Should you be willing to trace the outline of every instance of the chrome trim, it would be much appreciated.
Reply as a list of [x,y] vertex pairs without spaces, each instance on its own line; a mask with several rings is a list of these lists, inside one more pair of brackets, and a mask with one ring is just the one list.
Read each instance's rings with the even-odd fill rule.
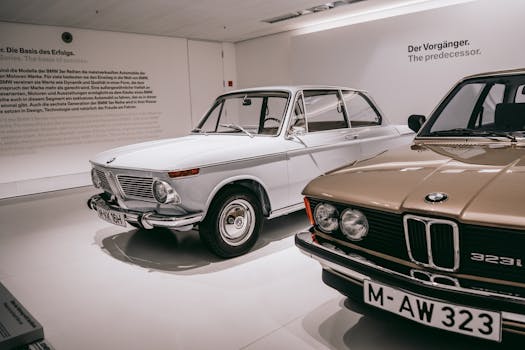
[[435,281],[437,280],[435,279],[444,279],[452,282],[454,286],[459,287],[460,287],[460,284],[458,279],[447,275],[437,274],[431,273],[427,271],[411,269],[410,272],[411,277],[418,280],[424,281],[426,280],[421,279],[416,276],[417,273],[427,276],[430,282],[438,284],[443,284]]
[[[525,297],[519,297],[491,292],[464,288],[460,286],[452,286],[416,279],[412,277],[383,267],[376,264],[367,259],[358,256],[357,254],[349,255],[334,249],[319,244],[313,241],[310,232],[301,232],[296,235],[296,238],[307,244],[323,250],[331,254],[337,255],[354,263],[357,263],[374,269],[378,271],[404,279],[409,282],[426,286],[436,288],[478,296],[498,299],[506,301],[511,301],[525,303]],[[368,276],[352,270],[344,266],[332,262],[310,252],[306,251],[302,247],[298,246],[299,250],[306,255],[318,261],[321,265],[343,274],[347,275],[352,278],[359,279],[361,283],[366,279],[374,279]],[[512,316],[514,320],[525,323],[525,315],[514,314],[506,312],[504,313]],[[515,316],[520,318],[514,318]]]
[[[154,198],[158,203],[163,204],[173,204],[177,205],[182,203],[181,198],[180,196],[171,185],[171,184],[166,181],[156,178],[154,178],[151,185],[152,189],[152,193]],[[156,187],[155,185],[157,182],[162,184],[165,187],[167,194],[166,198],[164,202],[162,202],[157,198]]]
[[279,216],[286,215],[291,213],[305,208],[304,205],[304,201],[300,203],[296,204],[272,211],[268,217],[268,219],[272,219]]
[[[458,270],[460,261],[459,242],[459,230],[458,225],[454,222],[449,220],[432,218],[408,214],[403,217],[404,233],[408,254],[411,261],[421,266],[428,267],[438,270],[449,272],[454,272]],[[451,226],[453,231],[453,244],[454,264],[453,268],[446,268],[438,266],[434,263],[431,240],[431,226],[435,224],[443,224]],[[408,220],[412,220],[422,222],[425,226],[426,241],[427,249],[428,263],[424,263],[416,260],[413,255],[411,250],[408,228]]]
[[522,323],[524,328],[525,328],[525,315],[518,314],[507,312],[502,312],[502,318],[506,320]]
[[[286,150],[282,152],[278,152],[242,158],[223,161],[217,162],[216,163],[196,164],[193,168],[200,168],[201,170],[213,167],[226,165],[230,166],[233,164],[249,161],[259,160],[269,158],[282,158],[285,159],[288,152]],[[155,170],[144,168],[133,167],[129,167],[111,166],[111,169],[118,170],[133,171],[166,174],[171,171],[174,169]],[[103,164],[92,161],[90,163],[99,168],[107,168],[107,166]],[[173,178],[172,180],[184,179],[186,177],[181,177],[179,178]],[[272,162],[271,159],[266,162]]]
[[109,185],[111,189],[111,193],[114,195],[118,198],[123,198],[124,194],[113,171],[109,170],[111,169],[105,168],[107,169],[102,169],[107,179]]
[[146,229],[151,229],[156,227],[173,228],[175,229],[180,228],[186,228],[187,226],[195,224],[199,222],[204,218],[204,214],[201,212],[194,213],[182,216],[171,216],[161,215],[154,212],[145,212],[147,213],[134,212],[110,205],[99,195],[93,195],[88,201],[88,207],[96,212],[98,206],[99,207],[123,213],[127,222],[136,223],[143,226]]

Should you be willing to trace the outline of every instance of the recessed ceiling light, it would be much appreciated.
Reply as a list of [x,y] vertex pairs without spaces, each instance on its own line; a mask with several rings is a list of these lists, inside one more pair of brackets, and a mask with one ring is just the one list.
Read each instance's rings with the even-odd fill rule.
[[358,2],[364,1],[366,0],[340,0],[332,2],[325,3],[309,8],[288,13],[267,19],[261,21],[272,24],[288,20],[302,16],[314,13],[322,12],[333,9],[340,6],[347,5]]

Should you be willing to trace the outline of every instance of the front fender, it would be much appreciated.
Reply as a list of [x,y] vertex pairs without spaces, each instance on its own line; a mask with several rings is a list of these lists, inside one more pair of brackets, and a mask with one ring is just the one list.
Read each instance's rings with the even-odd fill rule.
[[267,187],[262,179],[258,177],[251,175],[235,175],[237,176],[232,176],[221,181],[214,187],[209,196],[206,203],[204,210],[204,216],[205,216],[213,200],[218,193],[225,187],[230,184],[241,183],[245,181],[251,181],[256,183],[261,186],[270,202],[270,209],[271,207],[271,200],[269,192]]

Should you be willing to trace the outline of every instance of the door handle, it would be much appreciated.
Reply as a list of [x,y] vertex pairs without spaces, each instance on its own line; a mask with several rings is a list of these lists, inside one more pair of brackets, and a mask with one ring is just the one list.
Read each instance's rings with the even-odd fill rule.
[[354,140],[358,138],[358,135],[354,134],[350,134],[352,135],[346,135],[345,138],[347,140]]

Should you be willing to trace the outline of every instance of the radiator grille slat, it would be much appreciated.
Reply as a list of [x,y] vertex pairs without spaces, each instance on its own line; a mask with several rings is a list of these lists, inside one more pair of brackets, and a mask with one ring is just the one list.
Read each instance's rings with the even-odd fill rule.
[[455,256],[454,239],[453,230],[450,225],[442,224],[435,224],[431,226],[430,234],[431,232],[431,239],[432,255],[434,263],[438,266],[450,269],[454,268]]
[[125,195],[126,196],[131,198],[146,199],[154,199],[153,191],[152,187],[153,183],[153,179],[148,177],[142,177],[126,175],[118,175],[117,179]]
[[107,192],[112,193],[112,191],[107,178],[105,172],[99,169],[95,169],[96,172],[101,182],[101,188],[105,190]]
[[408,233],[409,243],[411,250],[412,255],[416,261],[418,261],[427,264],[429,263],[428,256],[428,249],[426,235],[426,230],[424,222],[413,220],[408,221]]

